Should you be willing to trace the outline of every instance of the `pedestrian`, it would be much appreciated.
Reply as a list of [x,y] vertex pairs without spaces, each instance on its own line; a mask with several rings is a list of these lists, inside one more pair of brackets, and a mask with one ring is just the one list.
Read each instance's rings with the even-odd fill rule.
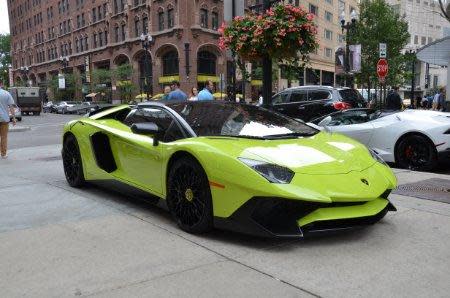
[[170,86],[165,86],[164,89],[164,94],[161,99],[162,100],[168,100],[169,95],[171,91],[172,91]]
[[208,80],[205,85],[205,88],[201,91],[200,91],[198,95],[198,99],[199,101],[214,100],[213,94],[212,94],[214,86],[213,82],[210,80]]
[[177,101],[186,101],[188,97],[187,96],[180,88],[180,83],[177,81],[173,81],[171,86],[172,90],[169,94],[168,96],[168,100]]
[[439,91],[434,95],[432,103],[432,110],[438,110],[438,105],[440,93]]
[[14,126],[16,123],[15,115],[13,106],[14,102],[13,98],[9,92],[3,89],[3,83],[0,79],[0,154],[2,159],[7,159],[7,141],[9,126],[10,119],[9,112],[12,116],[12,122]]
[[437,109],[440,111],[445,112],[447,111],[446,96],[446,91],[445,87],[442,87],[440,90],[439,96],[438,99],[438,105]]
[[421,102],[421,105],[423,109],[427,109],[428,103],[428,97],[426,96],[424,96]]
[[190,98],[187,100],[192,101],[197,101],[198,99],[198,91],[196,87],[193,87],[191,90]]
[[403,106],[402,104],[402,100],[399,94],[398,93],[399,88],[396,86],[394,86],[392,90],[392,92],[390,92],[386,98],[386,109],[389,110],[401,110]]
[[422,98],[419,94],[416,98],[415,103],[415,107],[416,109],[420,109],[421,107]]
[[259,92],[258,97],[258,106],[262,106],[263,104],[263,99],[262,92]]

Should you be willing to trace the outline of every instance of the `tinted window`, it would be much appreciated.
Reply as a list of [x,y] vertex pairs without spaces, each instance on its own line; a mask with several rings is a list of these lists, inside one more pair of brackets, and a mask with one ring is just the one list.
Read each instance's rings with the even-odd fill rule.
[[308,93],[308,100],[318,100],[331,99],[331,94],[329,91],[321,90],[310,90]]
[[184,135],[179,125],[168,112],[158,108],[141,108],[130,111],[123,123],[129,126],[136,123],[154,122],[163,133],[160,137],[161,141],[165,142],[169,142],[184,138]]
[[270,138],[281,137],[292,137],[292,135],[304,135],[309,136],[317,133],[317,130],[303,123],[274,112],[254,106],[229,103],[205,102],[199,102],[197,103],[181,103],[169,105],[170,107],[177,111],[186,121],[192,128],[198,136],[231,136],[254,137]]
[[290,99],[290,102],[296,102],[307,101],[307,91],[305,90],[295,90],[297,91],[292,91]]
[[342,89],[344,90],[339,90],[339,93],[343,100],[346,101],[356,102],[360,101],[364,101],[363,97],[360,94],[357,90],[351,89]]
[[290,95],[286,92],[275,95],[272,99],[272,104],[275,104],[286,103],[288,99],[288,95]]

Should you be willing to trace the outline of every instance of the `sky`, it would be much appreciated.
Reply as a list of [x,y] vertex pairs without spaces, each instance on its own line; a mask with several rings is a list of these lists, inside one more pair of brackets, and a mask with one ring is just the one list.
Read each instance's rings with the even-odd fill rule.
[[7,0],[0,0],[0,33],[9,33],[9,23],[7,5]]

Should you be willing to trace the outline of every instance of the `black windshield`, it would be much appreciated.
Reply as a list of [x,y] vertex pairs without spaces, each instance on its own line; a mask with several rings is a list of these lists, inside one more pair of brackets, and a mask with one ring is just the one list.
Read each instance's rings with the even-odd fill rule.
[[310,136],[316,134],[317,130],[303,123],[274,112],[255,106],[222,102],[192,102],[171,104],[167,105],[182,116],[198,136],[228,136],[269,139],[274,138],[292,138],[302,136]]

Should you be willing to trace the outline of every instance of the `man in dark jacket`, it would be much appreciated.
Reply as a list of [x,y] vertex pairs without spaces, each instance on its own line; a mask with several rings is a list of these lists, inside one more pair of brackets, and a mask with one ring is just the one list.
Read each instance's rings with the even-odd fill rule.
[[389,110],[401,110],[403,106],[402,104],[402,100],[398,93],[399,88],[396,86],[394,86],[392,92],[390,92],[386,99],[386,109]]

